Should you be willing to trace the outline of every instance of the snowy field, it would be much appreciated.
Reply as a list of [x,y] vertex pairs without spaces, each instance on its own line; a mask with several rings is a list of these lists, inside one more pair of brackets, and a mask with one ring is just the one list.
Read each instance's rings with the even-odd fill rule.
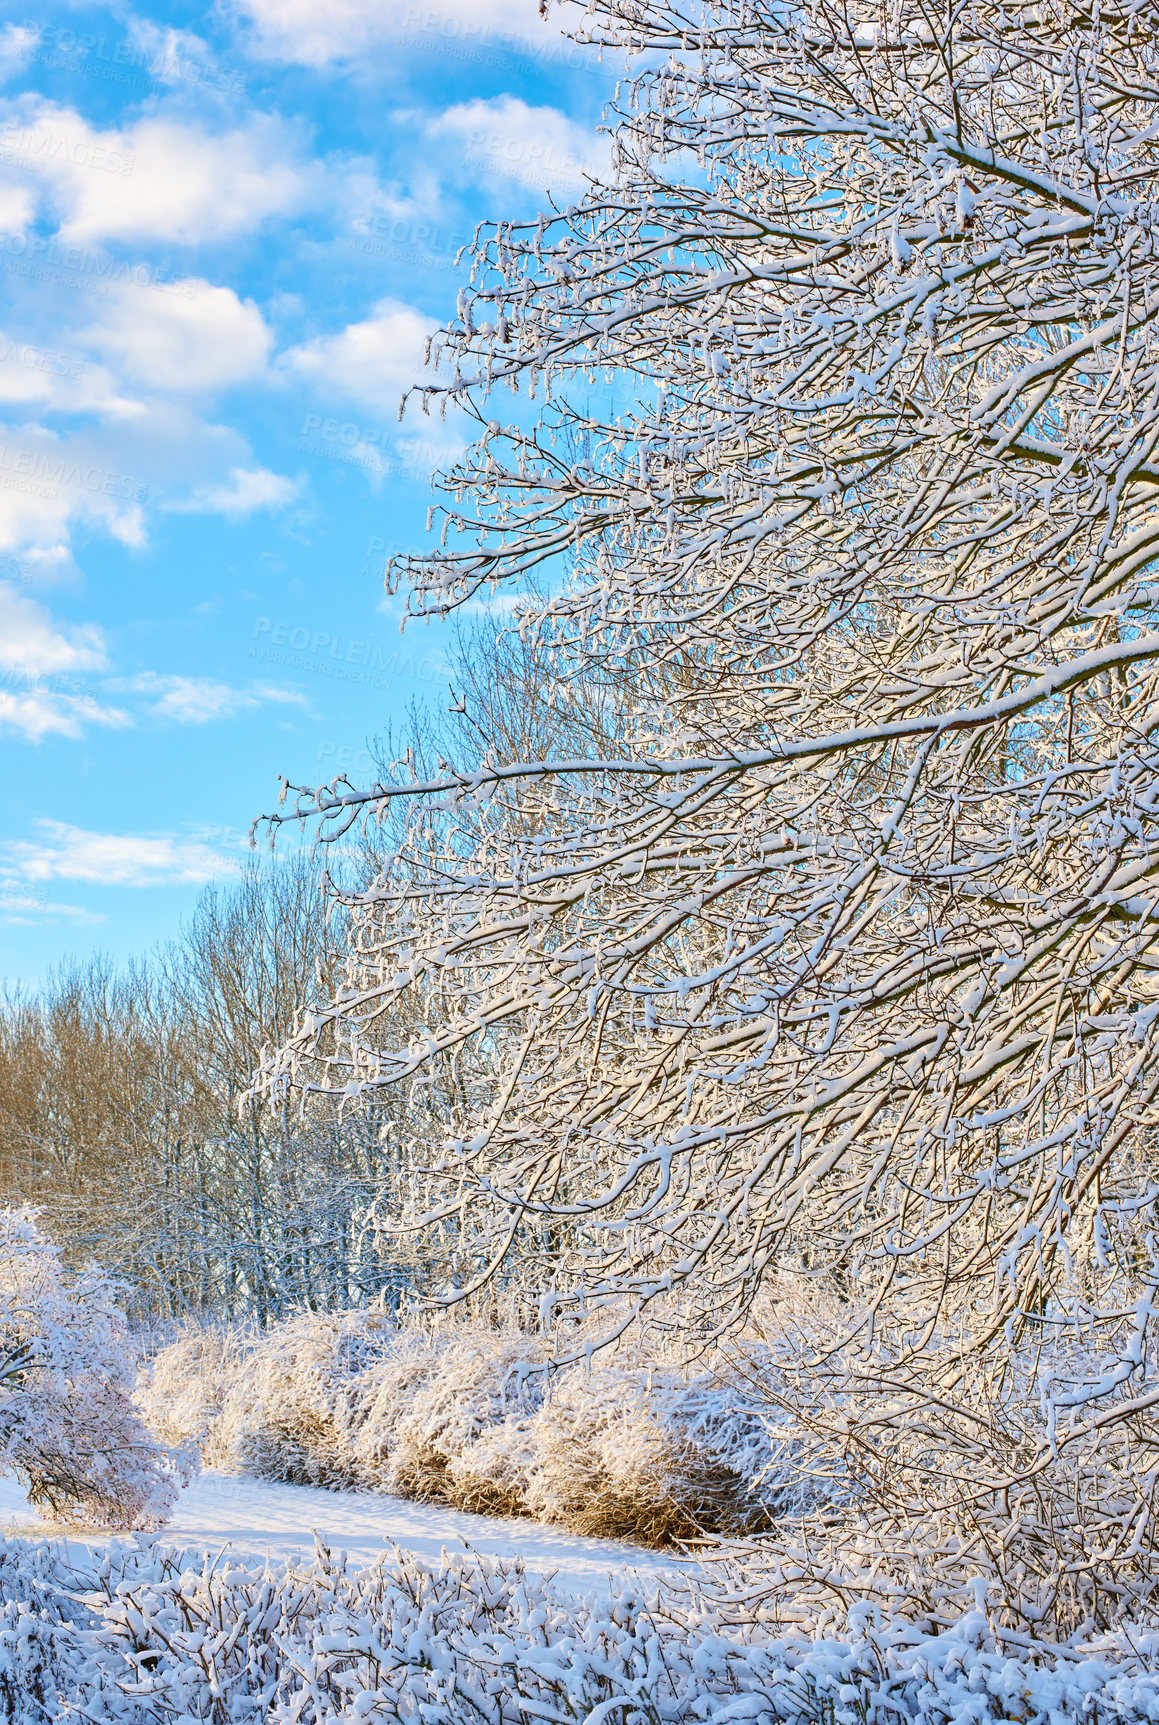
[[[327,1491],[205,1471],[182,1493],[172,1520],[161,1536],[163,1543],[194,1553],[226,1551],[239,1561],[312,1559],[315,1533],[336,1552],[344,1551],[355,1568],[373,1563],[386,1548],[396,1546],[431,1562],[443,1552],[470,1549],[487,1556],[521,1557],[528,1571],[578,1594],[606,1593],[612,1580],[625,1581],[634,1573],[643,1584],[680,1572],[671,1557],[629,1544],[591,1539],[524,1520],[493,1518],[396,1498]],[[96,1548],[113,1537],[46,1524],[28,1504],[15,1480],[0,1477],[0,1533],[38,1539],[54,1534],[76,1547]]]

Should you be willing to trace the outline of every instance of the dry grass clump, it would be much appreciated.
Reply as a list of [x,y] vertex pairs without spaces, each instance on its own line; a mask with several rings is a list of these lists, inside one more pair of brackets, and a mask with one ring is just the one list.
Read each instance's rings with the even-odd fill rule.
[[257,1336],[245,1328],[188,1323],[174,1340],[158,1351],[143,1367],[138,1378],[136,1402],[151,1430],[161,1443],[177,1448],[190,1444],[200,1445],[203,1463],[213,1466],[223,1465],[227,1459],[220,1451],[222,1409],[227,1396],[240,1377]]
[[481,1513],[512,1514],[527,1513],[526,1477],[531,1456],[531,1421],[543,1398],[543,1348],[535,1338],[470,1325],[444,1335],[427,1382],[417,1388],[410,1406],[394,1429],[389,1475],[392,1488],[404,1496],[445,1501],[456,1507]]
[[241,1471],[265,1478],[332,1489],[358,1489],[370,1484],[353,1440],[365,1422],[366,1406],[376,1384],[374,1368],[392,1349],[396,1333],[385,1315],[360,1311],[328,1315],[300,1314],[271,1331],[252,1349],[224,1398],[215,1454]]
[[769,1443],[755,1444],[753,1428],[761,1429],[761,1419],[725,1395],[722,1382],[708,1373],[698,1377],[641,1366],[624,1369],[615,1365],[565,1374],[555,1385],[532,1425],[533,1463],[526,1500],[531,1513],[592,1536],[626,1538],[657,1547],[717,1534],[752,1533],[769,1524],[769,1511],[752,1452],[767,1465]]
[[392,1329],[390,1340],[377,1359],[361,1400],[358,1420],[346,1428],[350,1451],[365,1489],[417,1496],[431,1495],[408,1491],[393,1472],[397,1429],[435,1370],[442,1342],[438,1334],[426,1326],[408,1325]]

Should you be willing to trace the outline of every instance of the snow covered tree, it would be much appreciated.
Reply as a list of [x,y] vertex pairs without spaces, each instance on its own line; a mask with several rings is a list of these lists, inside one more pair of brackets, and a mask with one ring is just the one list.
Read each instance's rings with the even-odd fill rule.
[[[479,442],[450,474],[441,547],[404,565],[415,609],[441,612],[495,584],[547,581],[518,624],[561,684],[617,692],[615,746],[520,761],[493,749],[422,778],[402,764],[380,784],[299,787],[274,821],[317,818],[324,842],[405,797],[410,833],[376,889],[358,898],[346,986],[266,1067],[265,1083],[344,1092],[420,1081],[433,1062],[473,1048],[494,1070],[485,1103],[452,1119],[423,1213],[474,1217],[486,1277],[531,1218],[561,1230],[549,1312],[603,1311],[609,1336],[641,1310],[681,1298],[703,1333],[727,1329],[774,1274],[829,1290],[803,1342],[811,1429],[861,1459],[870,1554],[923,1552],[997,1578],[1001,1598],[1078,1622],[1139,1591],[1152,1546],[1159,1381],[1149,1369],[1159,1179],[1159,616],[1159,257],[1153,188],[1159,164],[1159,8],[1147,1],[991,3],[592,0],[585,37],[644,53],[615,114],[615,171],[573,207],[482,235],[457,320],[439,342],[448,399],[478,414]],[[395,1044],[381,1027],[400,994],[420,1003],[427,1032]],[[504,386],[542,397],[538,424],[495,418]]]
[[162,1526],[168,1518],[183,1474],[181,1464],[153,1442],[133,1408],[134,1365],[123,1319],[114,1302],[112,1285],[98,1273],[67,1279],[55,1246],[38,1230],[35,1211],[27,1207],[0,1209],[0,1468],[16,1473],[26,1485],[30,1501],[52,1515],[65,1515],[98,1527],[135,1528]]

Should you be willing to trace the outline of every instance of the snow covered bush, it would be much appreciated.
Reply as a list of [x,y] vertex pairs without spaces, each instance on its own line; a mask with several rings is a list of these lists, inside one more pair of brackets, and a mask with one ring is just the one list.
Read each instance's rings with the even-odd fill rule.
[[527,1725],[530,1720],[585,1721],[591,1725],[693,1725],[732,1719],[759,1725],[860,1725],[873,1720],[916,1720],[925,1725],[1079,1725],[1092,1719],[1128,1722],[1159,1718],[1158,1635],[1139,1623],[1094,1644],[1049,1648],[995,1631],[979,1610],[940,1629],[882,1620],[862,1608],[826,1623],[786,1624],[731,1604],[721,1590],[643,1595],[623,1584],[582,1601],[506,1562],[457,1552],[432,1565],[398,1552],[361,1571],[319,1546],[314,1562],[261,1568],[195,1567],[161,1548],[115,1550],[91,1568],[72,1568],[59,1550],[7,1541],[0,1549],[5,1605],[0,1617],[0,1717],[15,1725],[86,1719],[109,1725],[349,1725],[423,1720],[426,1725]]
[[395,1347],[396,1339],[390,1320],[381,1313],[363,1310],[332,1314],[299,1314],[268,1330],[241,1352],[222,1362],[228,1374],[218,1421],[211,1427],[203,1457],[211,1465],[234,1468],[262,1477],[336,1489],[357,1489],[374,1483],[355,1450],[353,1435],[363,1428],[366,1399],[374,1394],[377,1383],[374,1368]]
[[720,1363],[715,1371],[676,1370],[669,1359],[641,1364],[599,1360],[592,1369],[574,1368],[558,1375],[531,1426],[529,1449],[532,1463],[525,1498],[529,1513],[594,1536],[626,1538],[658,1546],[710,1536],[753,1532],[807,1501],[792,1466],[783,1466],[789,1442],[767,1400],[746,1395]]
[[[363,1309],[337,1314],[300,1314],[260,1335],[229,1345],[215,1332],[203,1344],[193,1331],[159,1352],[138,1390],[139,1404],[154,1433],[175,1438],[203,1432],[201,1454],[206,1465],[302,1484],[391,1492],[471,1509],[514,1512],[523,1508],[523,1471],[514,1466],[515,1430],[523,1429],[541,1397],[542,1348],[528,1338],[475,1325],[396,1324],[382,1314]],[[486,1446],[501,1435],[494,1454]]]
[[501,1514],[526,1513],[527,1463],[531,1456],[531,1419],[543,1399],[544,1353],[541,1341],[515,1332],[497,1332],[476,1324],[461,1324],[437,1331],[428,1374],[395,1424],[390,1445],[387,1478],[390,1489],[409,1497],[439,1499],[465,1510]]
[[436,1363],[440,1345],[438,1334],[423,1323],[403,1323],[395,1329],[389,1346],[375,1365],[372,1384],[367,1386],[364,1418],[358,1430],[350,1432],[351,1445],[370,1490],[401,1491],[402,1483],[394,1480],[391,1473],[399,1425],[413,1409],[417,1395],[426,1387]]
[[168,1518],[187,1464],[152,1441],[131,1402],[137,1365],[112,1284],[96,1271],[72,1277],[64,1271],[57,1248],[38,1230],[35,1211],[22,1207],[0,1209],[0,1466],[19,1475],[31,1501],[47,1515],[64,1516],[95,1526],[123,1528],[161,1527]]
[[[158,1355],[139,1392],[141,1406],[157,1434],[186,1435],[216,1406],[201,1448],[206,1464],[296,1483],[394,1493],[481,1513],[526,1514],[586,1533],[664,1544],[713,1533],[744,1534],[835,1496],[831,1480],[820,1493],[800,1463],[801,1438],[768,1396],[769,1385],[784,1378],[772,1348],[753,1339],[692,1369],[674,1357],[671,1342],[641,1338],[620,1357],[549,1370],[543,1339],[469,1322],[395,1324],[377,1312],[301,1315],[230,1350],[214,1335],[204,1350],[188,1335]],[[198,1376],[208,1358],[221,1376],[209,1387]]]
[[55,1725],[61,1716],[61,1701],[72,1694],[79,1662],[76,1635],[91,1619],[81,1602],[69,1598],[67,1587],[76,1578],[69,1574],[58,1547],[7,1540],[0,1542],[0,1721],[5,1725]]

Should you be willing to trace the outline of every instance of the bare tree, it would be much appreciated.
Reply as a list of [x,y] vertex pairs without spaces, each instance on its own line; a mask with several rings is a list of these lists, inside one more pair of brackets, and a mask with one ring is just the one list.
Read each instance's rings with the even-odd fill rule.
[[200,1077],[210,1109],[216,1109],[204,1195],[218,1239],[229,1242],[229,1261],[219,1271],[237,1292],[226,1303],[252,1307],[261,1322],[294,1302],[325,1307],[371,1297],[392,1279],[359,1219],[387,1182],[392,1157],[391,1110],[361,1106],[342,1115],[290,1113],[245,1095],[252,1070],[320,996],[325,998],[333,986],[337,939],[325,919],[317,865],[304,852],[284,864],[251,868],[235,886],[205,893],[182,940],[168,953],[167,974],[176,1010],[200,1055]]
[[156,983],[140,965],[119,974],[100,956],[65,966],[36,998],[15,999],[0,1016],[0,1178],[7,1200],[37,1202],[76,1269],[95,1256],[112,1273],[138,1285],[146,1305],[158,1309],[183,1309],[195,1292],[186,1273],[177,1269],[171,1247],[185,1224],[183,1167],[200,1137],[200,1092],[194,1059]]

